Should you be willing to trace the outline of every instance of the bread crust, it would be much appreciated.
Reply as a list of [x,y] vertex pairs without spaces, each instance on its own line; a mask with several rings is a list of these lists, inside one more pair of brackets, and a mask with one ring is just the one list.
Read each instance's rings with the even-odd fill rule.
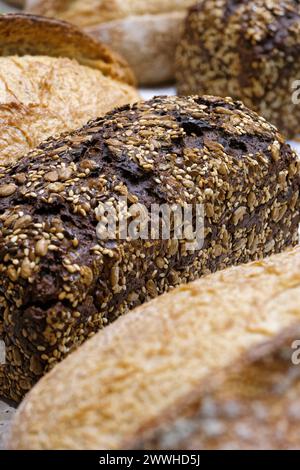
[[0,56],[21,56],[28,55],[33,56],[64,57],[76,60],[79,64],[100,70],[104,75],[129,85],[135,85],[134,75],[124,60],[100,42],[95,40],[71,24],[60,20],[25,14],[9,14],[0,16]]
[[115,107],[138,101],[138,92],[128,83],[133,83],[133,75],[128,66],[105,46],[86,35],[73,26],[61,21],[19,14],[0,15],[0,154],[0,166],[5,167],[15,162],[22,156],[48,138],[80,127],[90,119],[103,115]]
[[300,409],[298,397],[300,392],[300,365],[292,362],[292,356],[295,351],[293,347],[295,340],[300,343],[300,322],[288,328],[274,338],[247,351],[239,361],[218,374],[206,383],[202,383],[161,415],[158,419],[140,429],[133,440],[120,446],[127,449],[202,450],[206,449],[217,450],[261,450],[300,449],[299,429]]
[[[98,334],[49,373],[29,394],[21,405],[12,426],[8,446],[13,449],[119,449],[125,439],[129,440],[152,419],[160,419],[165,410],[177,403],[202,384],[203,390],[211,383],[211,377],[240,362],[242,356],[249,351],[255,368],[265,371],[259,377],[265,377],[268,368],[260,365],[260,357],[268,357],[269,346],[261,348],[260,343],[272,341],[287,328],[293,328],[295,322],[299,324],[300,278],[300,247],[265,260],[219,272],[188,285],[179,288],[135,310]],[[287,360],[278,365],[277,361],[273,362],[280,372],[287,369]],[[297,392],[300,388],[291,384],[291,388]],[[268,369],[269,376],[272,382],[274,377]],[[268,398],[261,397],[265,402],[268,408]],[[298,328],[293,339],[298,339]],[[280,443],[287,442],[285,436]],[[289,399],[294,395],[289,393]]]
[[140,85],[155,85],[174,80],[174,56],[187,8],[193,4],[193,0],[179,0],[175,1],[167,0],[134,1],[130,0],[121,1],[117,0],[89,1],[82,0],[70,2],[63,2],[52,0],[34,1],[26,3],[28,11],[68,20],[84,28],[95,37],[107,44],[127,59],[134,71]]

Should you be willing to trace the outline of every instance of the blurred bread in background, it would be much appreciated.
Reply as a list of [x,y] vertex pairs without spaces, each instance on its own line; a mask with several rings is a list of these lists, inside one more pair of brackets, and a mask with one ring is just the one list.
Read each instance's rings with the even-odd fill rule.
[[174,80],[174,59],[176,47],[180,36],[181,27],[188,7],[195,3],[195,0],[77,0],[73,1],[53,0],[27,0],[26,5],[27,12],[58,18],[69,21],[84,29],[98,39],[109,45],[115,50],[124,56],[132,67],[141,85],[155,85]]
[[300,133],[299,79],[300,75],[300,2],[295,0],[254,0],[250,1],[214,0],[203,0],[190,9],[185,24],[184,33],[178,47],[176,58],[176,73],[178,93],[186,95],[197,94],[210,94],[237,99],[275,125],[286,138],[292,138]]
[[5,0],[5,4],[6,3],[15,7],[20,7],[18,8],[24,7],[25,3],[25,0]]

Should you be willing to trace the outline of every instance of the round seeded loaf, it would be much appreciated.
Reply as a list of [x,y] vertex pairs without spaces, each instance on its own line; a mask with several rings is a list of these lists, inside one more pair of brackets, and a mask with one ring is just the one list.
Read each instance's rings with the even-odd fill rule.
[[[289,334],[290,345],[285,341],[285,352],[290,355],[280,362],[274,360],[264,365],[264,358],[272,357],[272,352],[280,347],[276,338],[287,328],[291,330],[300,319],[300,247],[292,251],[252,264],[226,270],[180,288],[149,303],[122,318],[98,334],[48,374],[29,394],[17,412],[8,441],[11,449],[119,449],[133,437],[138,438],[139,430],[148,428],[150,420],[165,422],[165,410],[177,406],[179,418],[186,395],[196,390],[210,390],[212,377],[230,367],[229,379],[237,372],[235,382],[228,380],[212,398],[220,405],[228,398],[239,399],[241,408],[235,410],[238,414],[234,416],[241,430],[250,425],[248,432],[250,446],[260,445],[261,441],[277,447],[300,446],[299,427],[295,421],[299,418],[299,366],[292,365],[292,344],[299,339],[299,327]],[[218,430],[223,423],[214,423],[211,408],[206,408],[207,420],[200,429],[212,447],[209,431]],[[251,351],[253,367],[248,367],[248,373],[242,372],[240,384],[238,374],[243,354]],[[241,437],[232,425],[230,431],[234,444],[246,447],[245,432]],[[278,433],[267,441],[264,432],[269,430],[266,419],[272,420]],[[256,398],[261,401],[261,413],[265,413],[265,421],[259,421],[259,401],[257,406],[255,422],[254,407]],[[187,419],[185,429],[197,432],[196,420],[192,429]],[[261,349],[257,346],[267,340],[275,343]],[[226,436],[219,436],[219,445],[226,444]],[[291,405],[294,399],[294,411],[298,410],[298,415],[293,417]],[[270,394],[266,396],[259,395],[259,389]],[[174,433],[170,437],[176,447]],[[283,423],[283,431],[276,427]],[[197,447],[197,440],[190,441]],[[248,411],[253,407],[250,417]]]
[[138,100],[138,95],[134,87],[134,77],[127,64],[103,45],[80,31],[76,27],[60,21],[20,14],[0,15],[0,166],[5,166],[16,161],[47,138],[81,126],[91,119],[102,115],[116,107]]
[[190,10],[185,25],[185,30],[177,51],[176,70],[179,94],[208,93],[240,99],[249,107],[277,126],[286,137],[293,137],[300,132],[300,81],[300,3],[295,0],[243,0],[238,2],[231,0],[203,0]]
[[195,0],[77,0],[70,2],[58,0],[27,0],[27,11],[38,14],[54,17],[69,21],[85,29],[96,38],[109,45],[126,58],[133,69],[140,84],[147,85],[153,85],[174,80],[174,56],[184,18],[188,7],[193,4]]

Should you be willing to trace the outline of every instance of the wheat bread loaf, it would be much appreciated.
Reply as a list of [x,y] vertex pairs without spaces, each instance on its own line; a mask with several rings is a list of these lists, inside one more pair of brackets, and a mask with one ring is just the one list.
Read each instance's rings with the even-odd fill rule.
[[[227,266],[261,258],[297,243],[299,219],[299,160],[274,127],[239,103],[214,97],[158,97],[131,107],[127,106],[87,125],[81,130],[48,141],[13,165],[7,167],[0,182],[0,332],[6,346],[6,363],[0,367],[1,393],[18,402],[41,376],[98,330],[129,310],[176,286]],[[197,233],[194,245],[191,230],[178,235],[174,220],[170,223],[168,236],[151,232],[150,222],[146,221],[147,236],[104,232],[107,218],[106,205],[115,210],[116,226],[128,221],[136,222],[137,203],[151,217],[153,207],[166,208],[192,209],[192,221],[188,228]],[[118,209],[125,199],[125,214]],[[159,222],[165,220],[158,214]]]
[[138,100],[138,94],[134,87],[134,77],[128,65],[105,46],[78,30],[75,26],[56,20],[20,14],[0,15],[0,167],[16,162],[23,155],[49,137],[80,127],[89,120],[100,116],[116,107]]
[[177,51],[176,70],[179,94],[208,93],[240,99],[247,105],[278,127],[286,137],[295,137],[300,131],[299,83],[300,67],[299,53],[300,49],[300,3],[296,0],[244,0],[240,1],[230,0],[203,0],[190,9],[185,25],[185,29]]
[[126,58],[133,69],[141,85],[154,85],[169,81],[174,79],[174,65],[175,51],[187,8],[193,4],[193,0],[81,0],[70,1],[54,0],[27,0],[27,11],[69,21],[79,26],[98,39],[107,44]]
[[[216,447],[232,443],[233,447],[263,445],[289,445],[299,447],[299,400],[299,366],[292,366],[292,343],[299,338],[299,312],[300,290],[300,247],[265,260],[215,273],[160,297],[128,314],[99,333],[50,372],[27,396],[17,412],[8,441],[10,449],[119,449],[135,442],[140,431],[149,429],[149,421],[165,424],[170,407],[186,420],[186,430],[191,432],[190,445],[200,449],[204,445]],[[208,413],[206,424],[197,418],[198,394],[190,406],[190,396],[199,391],[215,404],[216,420],[221,418],[222,408],[231,411],[230,400],[235,404],[232,422],[224,416],[220,423],[213,422],[211,407],[207,404],[202,413]],[[160,440],[160,434],[140,440],[138,447],[176,448],[176,436],[173,432],[168,440]],[[211,384],[212,378],[222,374],[229,367],[227,373],[214,391]],[[216,440],[210,439],[209,431],[222,427],[226,426],[223,436],[215,436]],[[288,340],[282,343],[276,338],[290,328]],[[190,444],[181,437],[180,443],[187,448]],[[190,421],[195,415],[195,428],[190,427]],[[185,418],[184,403],[191,414]],[[285,435],[285,430],[291,430],[291,435]],[[282,428],[280,433],[280,423],[288,426]],[[249,441],[245,437],[247,429]],[[172,431],[172,418],[169,422]]]

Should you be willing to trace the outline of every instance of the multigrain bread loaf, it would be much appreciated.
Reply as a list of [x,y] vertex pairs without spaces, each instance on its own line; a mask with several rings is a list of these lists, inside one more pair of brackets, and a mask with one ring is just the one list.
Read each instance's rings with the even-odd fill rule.
[[192,450],[196,449],[233,450],[300,449],[300,438],[299,434],[300,414],[299,394],[300,390],[300,325],[299,321],[294,326],[284,331],[273,339],[253,348],[239,361],[220,373],[208,383],[202,383],[153,422],[138,431],[135,437],[121,448],[137,449]]
[[0,167],[15,162],[23,155],[49,137],[80,127],[89,120],[100,116],[116,107],[138,100],[138,94],[133,86],[134,80],[133,74],[126,63],[107,48],[73,26],[60,21],[20,14],[0,15]]
[[187,8],[193,4],[195,0],[77,0],[73,1],[57,0],[27,0],[27,11],[69,21],[81,27],[98,39],[109,45],[127,59],[137,76],[139,83],[145,85],[153,85],[168,81],[174,80],[174,56]]
[[240,0],[203,0],[190,10],[185,26],[185,30],[177,52],[177,72],[178,90],[180,94],[208,93],[240,99],[248,106],[256,111],[279,128],[288,137],[293,137],[300,132],[299,80],[300,72],[300,2],[295,0]]
[[[204,274],[280,251],[297,242],[299,219],[299,185],[300,163],[295,154],[273,127],[239,103],[214,97],[159,98],[114,112],[59,140],[50,140],[5,171],[0,181],[0,330],[6,345],[6,364],[1,367],[0,377],[1,393],[18,401],[41,376],[98,330],[132,308],[178,285],[195,279]],[[116,210],[115,218],[119,226],[128,220],[134,222],[138,203],[152,216],[152,207],[193,208],[193,227],[204,236],[204,244],[191,247],[191,233],[179,235],[174,220],[170,225],[170,234],[166,237],[152,232],[141,236],[102,233],[109,216],[103,204]],[[195,214],[199,205],[204,207],[205,229],[202,234],[200,215]],[[127,201],[126,213],[118,211],[119,204],[123,203]]]
[[[100,332],[48,374],[28,395],[17,413],[9,439],[10,449],[119,449],[152,420],[164,421],[165,410],[177,404],[193,391],[209,389],[212,377],[234,364],[240,364],[241,357],[250,350],[255,357],[258,345],[265,341],[274,340],[281,332],[299,322],[300,282],[300,247],[292,251],[241,267],[232,268],[206,277],[189,285],[183,286],[135,310]],[[271,391],[259,379],[268,380],[261,371],[262,366],[272,382],[276,378],[268,366],[254,362],[253,366],[245,366],[248,373],[241,378],[248,380],[249,388],[253,379],[253,394],[258,393],[256,387]],[[225,400],[227,396],[238,397],[244,407],[251,401],[250,392],[245,384],[232,385],[229,374],[229,382],[216,398]],[[288,382],[294,374],[299,376],[299,369],[293,369],[278,386],[287,387],[288,393],[286,399],[289,403],[299,388],[295,382],[295,389]],[[259,399],[264,400],[263,410],[269,410],[273,413],[276,399],[284,412],[283,397],[274,394]],[[272,363],[282,377],[289,368],[286,361],[280,364],[274,359]],[[291,339],[298,340],[299,329]],[[295,435],[291,434],[290,442],[295,444]],[[294,351],[290,348],[290,361]]]

